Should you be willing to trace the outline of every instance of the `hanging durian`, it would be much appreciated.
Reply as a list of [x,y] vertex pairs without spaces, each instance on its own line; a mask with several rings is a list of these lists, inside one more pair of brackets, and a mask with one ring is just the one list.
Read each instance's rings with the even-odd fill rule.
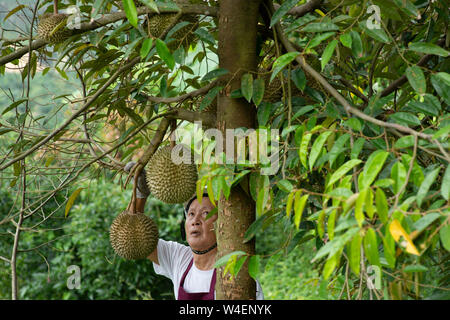
[[[192,155],[179,164],[174,163],[171,158],[172,150],[172,146],[166,146],[156,151],[150,160],[147,166],[146,173],[147,183],[150,191],[155,197],[164,202],[169,203],[182,203],[190,199],[194,194],[196,190],[196,184],[198,177],[197,168]],[[183,156],[189,155],[190,151],[186,147],[179,145],[180,151]]]
[[37,28],[38,38],[43,40],[52,44],[56,44],[62,42],[72,35],[72,31],[66,27],[68,15],[66,14],[56,13],[58,14],[45,13],[40,17],[38,26]]
[[117,216],[114,220],[110,228],[110,242],[116,254],[126,259],[130,260],[145,259],[154,251],[157,245],[159,236],[157,225],[151,218],[142,213],[134,213],[131,211],[126,210]]

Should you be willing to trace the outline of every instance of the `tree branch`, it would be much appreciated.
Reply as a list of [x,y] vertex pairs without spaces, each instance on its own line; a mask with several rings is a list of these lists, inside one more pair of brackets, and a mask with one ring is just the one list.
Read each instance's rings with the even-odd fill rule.
[[215,124],[216,120],[216,116],[214,112],[197,112],[180,108],[169,112],[166,118],[171,119],[175,119],[184,120],[192,123],[196,121],[201,121],[203,126],[208,127],[213,127]]
[[[421,137],[419,138],[425,139],[437,145],[448,162],[450,162],[450,158],[446,151],[442,147],[440,143],[435,139],[433,139],[431,135],[416,131],[410,128],[394,123],[385,122],[372,117],[353,107],[350,104],[334,87],[328,83],[328,81],[306,62],[302,54],[296,57],[297,63],[310,75],[326,89],[344,108],[347,111],[362,119],[383,127],[393,128],[399,131],[407,133],[411,135]],[[275,26],[278,36],[288,52],[295,52],[295,49],[283,33],[279,22]],[[269,5],[272,5],[272,15],[273,13],[273,6],[271,0]]]
[[167,98],[163,97],[156,97],[150,96],[144,93],[140,93],[145,96],[148,101],[156,103],[174,103],[181,102],[185,100],[189,99],[205,94],[213,87],[217,84],[218,80],[216,80],[201,88],[185,94],[175,97],[171,97]]
[[75,119],[81,114],[88,109],[95,100],[115,81],[120,74],[127,70],[128,70],[140,61],[140,57],[137,57],[122,67],[117,70],[108,80],[87,102],[87,103],[76,112],[58,128],[55,130],[44,139],[39,142],[25,152],[0,167],[0,171],[8,167],[18,161],[23,159],[46,143],[54,137],[60,132],[64,129]]
[[[322,1],[320,0],[311,0],[304,4],[297,7],[295,7],[290,10],[289,10],[287,14],[295,16],[300,17],[318,8],[319,8],[320,5]],[[280,6],[281,5],[275,4],[274,5],[274,9],[277,10]]]
[[[126,14],[123,10],[118,12],[112,13],[95,20],[81,24],[79,29],[74,31],[73,35],[85,33],[85,32],[97,29],[104,26],[126,18]],[[20,58],[24,55],[29,52],[29,47],[31,47],[31,51],[36,50],[48,44],[46,41],[39,39],[32,42],[30,46],[26,46],[0,58],[0,66]],[[198,14],[210,16],[217,16],[217,8],[208,6],[201,5],[181,4],[176,4],[180,7],[182,14]],[[147,14],[156,14],[153,10],[145,6],[137,7],[137,16]],[[163,6],[159,6],[160,12],[168,13],[171,12],[178,12]]]
[[163,140],[169,126],[170,122],[167,118],[163,118],[160,123],[149,145],[144,153],[141,158],[137,161],[135,165],[131,168],[125,183],[125,188],[129,181],[130,181],[131,177],[135,177],[135,182],[134,186],[136,187],[137,183],[136,184],[136,179],[140,174],[143,169],[155,152]]
[[[381,96],[382,97],[388,96],[390,94],[400,87],[408,81],[406,75],[404,75],[399,78],[390,84],[387,88],[382,91]],[[420,66],[424,66],[431,58],[435,56],[436,55],[430,54],[426,54],[428,55],[423,56],[416,65],[420,67]],[[445,38],[443,38],[439,40],[437,44],[441,45],[445,42]]]

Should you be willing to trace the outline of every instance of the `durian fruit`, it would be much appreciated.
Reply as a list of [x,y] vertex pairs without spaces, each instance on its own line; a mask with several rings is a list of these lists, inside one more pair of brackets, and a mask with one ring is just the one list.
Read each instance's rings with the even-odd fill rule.
[[151,218],[142,213],[134,213],[126,210],[117,216],[114,220],[110,228],[110,242],[116,254],[128,260],[145,259],[154,251],[157,245],[159,236],[157,225]]
[[[193,26],[197,21],[196,17],[190,16],[183,16],[178,22],[186,21],[190,23],[177,30],[170,36],[176,40],[168,43],[168,48],[173,51],[182,46],[188,48],[190,44],[195,38]],[[148,29],[150,36],[158,38],[162,35],[164,31],[172,25],[177,17],[177,13],[163,13],[159,14],[155,14],[149,17],[148,24]]]
[[189,161],[183,161],[179,164],[173,162],[171,157],[172,151],[172,146],[167,146],[163,147],[156,151],[150,160],[147,166],[146,173],[147,182],[150,192],[158,199],[166,203],[182,203],[190,199],[196,191],[196,184],[198,177],[197,168],[192,155],[188,158],[190,150],[181,145],[175,147],[181,149],[179,155]]
[[39,21],[38,28],[37,26],[38,38],[43,40],[52,44],[56,44],[62,42],[68,38],[72,34],[71,30],[66,27],[67,20],[68,16],[67,14],[51,14],[47,13],[42,15]]
[[[282,83],[279,75],[276,77],[269,84],[270,76],[272,74],[260,69],[260,73],[264,73],[261,75],[265,82],[265,89],[264,94],[263,101],[274,103],[279,101],[282,99],[283,93]],[[302,97],[308,103],[312,104],[318,102],[313,99],[306,93],[297,88],[293,81],[291,79],[291,97]],[[319,82],[318,82],[311,76],[305,72],[306,80],[306,85],[311,88],[321,92],[327,95],[327,92]],[[286,76],[285,78],[284,76],[286,95],[288,89]]]

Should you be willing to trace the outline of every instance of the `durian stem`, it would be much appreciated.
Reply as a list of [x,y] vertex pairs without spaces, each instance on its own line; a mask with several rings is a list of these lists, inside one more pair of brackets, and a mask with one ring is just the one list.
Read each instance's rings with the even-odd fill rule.
[[171,119],[170,122],[171,132],[169,138],[170,140],[170,144],[171,148],[174,148],[176,144],[175,129],[176,131],[177,124],[176,119]]
[[54,0],[53,3],[54,14],[58,14],[58,0]]
[[132,213],[134,214],[138,213],[136,211],[136,202],[137,198],[136,196],[136,192],[138,181],[139,172],[137,171],[136,171],[134,176],[133,191],[132,199],[131,210]]

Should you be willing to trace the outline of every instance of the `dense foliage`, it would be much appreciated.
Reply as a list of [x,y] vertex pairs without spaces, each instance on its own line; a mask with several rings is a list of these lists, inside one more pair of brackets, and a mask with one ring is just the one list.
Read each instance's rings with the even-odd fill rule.
[[[379,0],[279,1],[263,0],[257,50],[259,62],[258,70],[249,70],[242,77],[242,87],[229,95],[254,103],[259,132],[273,128],[278,132],[280,170],[271,175],[260,174],[267,162],[236,164],[202,163],[198,192],[206,187],[212,200],[229,195],[231,188],[241,184],[256,203],[256,220],[244,236],[246,241],[257,238],[257,255],[235,252],[217,261],[231,274],[236,274],[247,260],[251,276],[262,280],[267,298],[370,299],[449,299],[450,201],[449,135],[450,129],[450,41],[448,0]],[[119,188],[124,179],[117,177],[128,160],[144,159],[163,119],[177,119],[178,125],[194,135],[194,127],[186,122],[203,121],[203,129],[215,126],[216,97],[224,92],[221,80],[229,72],[218,67],[218,1],[166,1],[60,0],[58,4],[60,11],[76,4],[78,22],[71,37],[55,46],[37,38],[29,45],[30,29],[35,37],[38,15],[53,11],[53,1],[41,0],[9,8],[1,23],[9,38],[1,38],[0,71],[4,105],[0,106],[0,176],[1,182],[0,241],[0,263],[17,269],[19,296],[30,298],[151,298],[170,297],[170,284],[153,275],[149,262],[130,262],[114,259],[106,234],[111,219],[130,200],[130,191]],[[150,211],[161,210],[157,220],[163,235],[175,237],[180,210],[151,200]],[[58,86],[43,101],[32,80],[54,74],[74,84],[69,88]],[[81,265],[84,282],[80,291],[64,291],[67,264]],[[155,36],[150,30],[155,12],[182,12]],[[21,66],[15,84],[3,81],[14,66]],[[3,276],[10,271],[1,267],[1,297],[11,282]],[[213,149],[216,141],[204,138],[202,146]],[[185,134],[177,139],[197,148]],[[17,28],[19,20],[25,29]],[[32,54],[24,56],[32,46]]]

